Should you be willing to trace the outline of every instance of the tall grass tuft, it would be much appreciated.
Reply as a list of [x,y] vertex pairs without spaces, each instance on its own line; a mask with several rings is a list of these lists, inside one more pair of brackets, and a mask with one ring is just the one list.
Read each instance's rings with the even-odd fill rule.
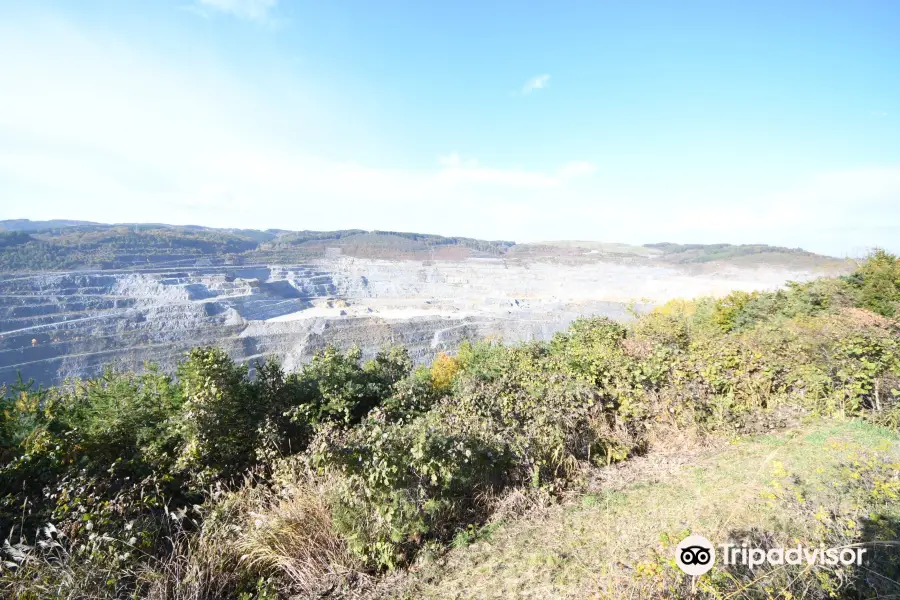
[[272,574],[298,592],[312,594],[334,586],[342,579],[356,574],[361,566],[348,551],[346,544],[334,532],[328,499],[332,494],[327,481],[315,480],[308,472],[295,470],[291,481],[281,485],[279,489],[268,491],[248,513],[248,521],[245,534],[239,539],[237,545],[247,566],[265,573]]

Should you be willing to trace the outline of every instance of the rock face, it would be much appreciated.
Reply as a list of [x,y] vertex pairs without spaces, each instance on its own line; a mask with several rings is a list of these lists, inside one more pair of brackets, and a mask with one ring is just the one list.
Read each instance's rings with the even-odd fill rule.
[[390,261],[337,257],[299,265],[200,266],[163,269],[0,275],[0,383],[14,383],[18,374],[49,386],[67,377],[96,375],[108,362],[139,371],[147,360],[170,370],[188,348],[209,344],[222,346],[236,359],[246,361],[274,354],[291,370],[311,358],[315,351],[331,343],[344,348],[356,343],[368,357],[386,344],[397,343],[408,346],[417,362],[427,362],[440,350],[451,350],[463,340],[494,336],[510,341],[546,339],[581,315],[600,314],[619,319],[629,319],[628,302],[634,302],[639,310],[674,297],[723,294],[732,289],[762,289],[778,287],[788,280],[809,279],[814,273],[772,269],[722,268],[694,276],[670,266],[636,266],[599,262],[589,264],[513,263],[499,259],[473,259],[452,262]]

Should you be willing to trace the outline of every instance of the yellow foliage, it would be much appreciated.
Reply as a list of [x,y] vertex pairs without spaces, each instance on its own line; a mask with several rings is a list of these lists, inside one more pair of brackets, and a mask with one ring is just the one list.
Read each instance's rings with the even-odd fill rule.
[[664,304],[653,309],[653,312],[656,313],[665,315],[690,316],[696,313],[697,307],[696,302],[691,300],[677,299],[672,299]]
[[449,389],[454,378],[460,369],[459,360],[442,352],[435,357],[430,370],[433,387],[437,390],[441,391]]

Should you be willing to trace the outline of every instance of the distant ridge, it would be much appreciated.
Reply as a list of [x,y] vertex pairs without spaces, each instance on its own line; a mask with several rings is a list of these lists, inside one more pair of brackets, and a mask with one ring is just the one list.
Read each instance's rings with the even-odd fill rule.
[[70,220],[58,220],[32,221],[28,219],[13,219],[0,221],[0,231],[37,231],[69,227],[102,225],[99,223],[86,221]]
[[342,255],[390,260],[459,260],[477,256],[494,257],[505,254],[515,243],[511,241],[492,241],[463,237],[405,232],[352,229],[333,231],[295,231],[280,229],[257,230],[234,228],[210,228],[196,225],[180,226],[153,223],[129,224],[105,224],[87,221],[65,220],[33,221],[26,219],[0,221],[0,272],[43,271],[138,268],[165,266],[189,266],[201,260],[206,264],[297,263],[327,256]]
[[739,263],[785,264],[815,266],[838,260],[799,249],[755,244],[690,244],[656,243],[637,245],[588,241],[553,241],[523,244],[508,241],[396,231],[354,229],[326,231],[271,229],[213,228],[196,225],[179,226],[156,223],[107,224],[87,221],[59,219],[39,221],[15,219],[0,221],[0,272],[138,268],[165,266],[189,266],[200,260],[205,264],[297,263],[325,257],[344,256],[389,260],[462,260],[475,257],[502,257],[516,261],[547,261],[588,262],[599,260],[654,262],[686,265],[724,261]]
[[726,243],[708,244],[680,244],[663,242],[659,243],[645,244],[644,247],[660,251],[671,262],[681,263],[708,262],[718,260],[727,260],[741,257],[765,254],[801,255],[808,257],[823,257],[823,255],[816,254],[799,248],[792,248],[759,244],[743,244],[735,245]]

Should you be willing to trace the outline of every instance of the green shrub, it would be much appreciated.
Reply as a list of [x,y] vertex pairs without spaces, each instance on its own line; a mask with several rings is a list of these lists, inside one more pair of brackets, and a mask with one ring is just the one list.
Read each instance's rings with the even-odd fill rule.
[[415,418],[428,411],[445,391],[435,386],[431,371],[424,366],[420,366],[411,374],[394,384],[391,395],[382,403],[381,410],[384,419],[391,421],[407,421]]
[[[171,425],[170,418],[180,409],[181,399],[170,378],[154,370],[140,376],[107,371],[98,378],[44,392],[19,389],[5,399],[4,419],[8,432],[10,423],[15,423],[13,437],[4,441],[6,459],[0,467],[0,488],[4,529],[21,517],[25,508],[28,522],[38,524],[54,515],[62,520],[68,508],[63,499],[69,488],[100,486],[90,493],[103,501],[128,492],[132,486],[155,473],[167,473],[172,466],[179,441],[178,433]],[[169,492],[178,485],[170,478],[159,482]],[[18,447],[11,446],[18,439]]]
[[876,249],[869,255],[867,259],[853,275],[847,278],[848,282],[859,290],[858,306],[869,309],[878,314],[889,317],[894,315],[897,311],[897,306],[900,301],[900,258],[881,249]]
[[257,440],[257,428],[266,415],[267,407],[259,403],[247,376],[248,372],[245,366],[235,364],[224,351],[214,348],[193,349],[178,371],[181,390],[185,402],[180,421],[183,442],[179,463],[182,469],[193,474],[199,485],[204,486],[221,477],[234,477],[252,464]]
[[379,352],[375,358],[364,365],[360,365],[361,351],[355,347],[343,354],[331,346],[316,355],[298,376],[298,384],[302,390],[303,402],[294,408],[293,419],[315,424],[336,422],[348,425],[359,422],[369,411],[378,406],[393,393],[395,386],[409,374],[412,366],[407,350],[397,347]]
[[350,431],[324,430],[314,447],[314,462],[319,468],[342,478],[334,516],[336,531],[347,540],[351,551],[374,568],[391,568],[408,562],[417,548],[427,539],[449,539],[457,527],[483,517],[483,506],[479,506],[478,498],[498,485],[496,478],[508,468],[508,456],[473,428],[460,427],[431,413],[407,423],[385,424],[373,419]]
[[689,345],[691,337],[687,316],[652,312],[637,321],[633,329],[633,338],[648,342],[650,346],[662,346],[677,350],[685,350]]

